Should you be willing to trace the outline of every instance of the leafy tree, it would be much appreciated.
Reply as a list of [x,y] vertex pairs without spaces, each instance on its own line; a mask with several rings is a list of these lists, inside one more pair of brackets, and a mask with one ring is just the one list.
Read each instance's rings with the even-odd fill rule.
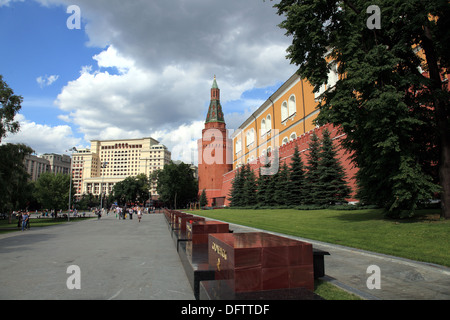
[[16,133],[19,129],[19,123],[13,120],[16,114],[21,108],[21,104],[24,99],[20,96],[14,95],[13,90],[3,81],[3,77],[4,76],[0,75],[0,106],[1,104],[0,113],[0,143],[2,139],[8,132],[12,133]]
[[201,194],[200,197],[199,201],[200,207],[205,207],[208,203],[208,201],[205,189],[203,189]]
[[34,151],[29,147],[22,144],[9,144],[0,145],[0,211],[5,212],[12,213],[13,210],[22,209],[26,207],[31,199],[32,185],[28,182],[29,176],[26,170],[24,163],[25,156],[30,154]]
[[94,207],[100,206],[100,200],[98,196],[95,196],[91,193],[87,194],[83,194],[80,198],[75,204],[75,206],[78,210],[79,209],[87,210]]
[[322,145],[318,166],[318,170],[320,174],[317,184],[319,185],[318,194],[318,198],[319,204],[332,205],[338,202],[345,202],[350,194],[350,190],[345,179],[345,173],[337,158],[337,153],[333,145],[328,129],[323,130]]
[[308,190],[308,193],[304,201],[309,204],[318,204],[318,200],[320,189],[320,187],[318,183],[320,178],[319,166],[320,152],[320,143],[319,139],[315,133],[311,134],[311,139],[309,143],[309,151],[307,159],[307,171],[305,176]]
[[140,174],[136,176],[130,176],[119,182],[114,185],[112,192],[113,198],[117,200],[120,205],[124,205],[130,202],[136,202],[134,201],[145,202],[149,197],[149,184],[147,176],[144,174]]
[[295,146],[294,152],[292,158],[290,166],[290,179],[288,196],[287,197],[289,205],[301,205],[305,203],[306,195],[307,194],[305,176],[305,169],[297,146]]
[[[383,205],[389,215],[411,215],[420,203],[429,200],[435,192],[441,192],[442,217],[450,218],[450,95],[448,82],[442,80],[450,68],[450,52],[447,47],[450,42],[450,7],[447,0],[377,0],[376,4],[380,10],[380,29],[374,28],[366,22],[371,16],[366,11],[373,2],[361,0],[325,1],[305,0],[283,0],[274,6],[285,19],[280,25],[293,40],[287,51],[290,62],[299,66],[298,73],[312,84],[316,93],[327,82],[330,70],[335,69],[341,76],[334,86],[327,87],[319,107],[318,124],[331,123],[341,128],[346,135],[342,144],[349,150],[354,151],[352,160],[359,169],[356,177],[359,185],[358,195],[362,200]],[[436,163],[440,172],[435,174]],[[420,66],[426,73],[419,71]]]
[[174,208],[187,206],[191,202],[196,201],[198,196],[198,183],[194,176],[193,172],[190,165],[184,163],[176,164],[172,162],[169,164],[164,165],[164,169],[157,172],[157,191],[160,196],[160,199]]
[[[69,199],[70,179],[70,175],[58,174],[54,174],[49,172],[45,172],[39,177],[35,183],[35,188],[34,193],[37,200],[42,204],[44,208],[51,210],[55,210],[55,219],[57,216],[57,212],[61,209],[65,210],[68,206]],[[74,195],[75,191],[72,186],[72,198]]]

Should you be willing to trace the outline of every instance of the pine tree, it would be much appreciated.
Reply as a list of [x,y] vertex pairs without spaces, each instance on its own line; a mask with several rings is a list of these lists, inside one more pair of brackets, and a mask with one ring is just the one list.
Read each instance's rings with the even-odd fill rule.
[[322,145],[318,166],[319,176],[319,180],[317,184],[319,186],[317,199],[319,204],[328,205],[332,205],[338,202],[345,202],[350,194],[350,190],[345,179],[345,173],[337,158],[337,154],[331,138],[328,129],[323,130]]
[[232,185],[231,190],[229,195],[230,205],[231,207],[235,207],[242,206],[243,204],[243,191],[244,179],[242,171],[243,171],[243,167],[239,168],[237,168],[236,171],[235,176],[232,182]]
[[288,205],[288,201],[287,200],[289,193],[289,172],[288,167],[286,163],[284,163],[275,177],[275,189],[273,197],[277,205],[280,206]]
[[277,188],[277,181],[279,173],[280,172],[276,172],[275,174],[269,176],[268,175],[266,179],[267,186],[265,196],[265,201],[267,205],[273,207],[278,205],[278,203],[275,198],[274,194]]
[[259,176],[257,182],[257,201],[259,205],[264,206],[271,206],[270,195],[270,180],[273,176],[267,173],[272,173],[268,170],[271,168],[271,162],[266,154],[261,162],[266,165],[260,168],[259,172]]
[[257,204],[257,196],[256,191],[257,187],[255,174],[254,173],[249,164],[247,164],[245,172],[245,178],[243,186],[243,200],[244,206],[253,206]]
[[201,194],[200,197],[199,201],[200,207],[203,207],[207,205],[208,203],[208,201],[205,189],[203,189]]
[[305,203],[306,195],[306,190],[305,171],[302,159],[301,159],[299,151],[297,145],[295,147],[290,166],[290,181],[289,186],[288,205],[301,205]]
[[304,201],[309,204],[318,204],[319,188],[318,184],[319,182],[320,174],[318,170],[319,161],[320,157],[320,143],[319,139],[315,133],[311,134],[311,139],[309,143],[309,152],[307,162],[307,171],[305,177],[306,182],[308,190],[308,193]]

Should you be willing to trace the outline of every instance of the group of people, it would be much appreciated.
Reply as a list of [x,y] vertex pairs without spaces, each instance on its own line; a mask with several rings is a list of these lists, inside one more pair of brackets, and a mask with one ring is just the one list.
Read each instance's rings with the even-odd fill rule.
[[136,214],[140,223],[143,214],[144,212],[144,208],[142,207],[137,206],[128,208],[124,207],[119,207],[119,206],[114,208],[114,210],[116,214],[116,218],[125,220],[128,216],[131,221],[133,218],[133,214]]
[[30,229],[30,213],[27,211],[19,211],[18,214],[18,226],[19,230],[21,228],[22,231]]

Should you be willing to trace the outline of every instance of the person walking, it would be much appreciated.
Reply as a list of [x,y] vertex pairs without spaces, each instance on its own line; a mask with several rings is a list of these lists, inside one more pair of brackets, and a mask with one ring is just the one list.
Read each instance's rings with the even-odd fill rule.
[[142,213],[142,209],[140,208],[139,207],[137,213],[138,219],[139,223],[141,221]]
[[29,216],[28,212],[24,212],[22,215],[22,231],[24,231],[26,227],[28,222]]

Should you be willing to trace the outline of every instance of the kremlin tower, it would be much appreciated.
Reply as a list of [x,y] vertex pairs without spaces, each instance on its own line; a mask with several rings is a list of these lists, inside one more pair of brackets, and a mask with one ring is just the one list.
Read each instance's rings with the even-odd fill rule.
[[202,139],[198,141],[198,172],[199,194],[205,189],[209,206],[220,206],[224,205],[227,194],[222,194],[223,175],[232,170],[232,141],[228,137],[220,100],[220,90],[217,85],[216,77],[214,76],[211,92],[210,103],[205,123],[205,127],[202,131]]

